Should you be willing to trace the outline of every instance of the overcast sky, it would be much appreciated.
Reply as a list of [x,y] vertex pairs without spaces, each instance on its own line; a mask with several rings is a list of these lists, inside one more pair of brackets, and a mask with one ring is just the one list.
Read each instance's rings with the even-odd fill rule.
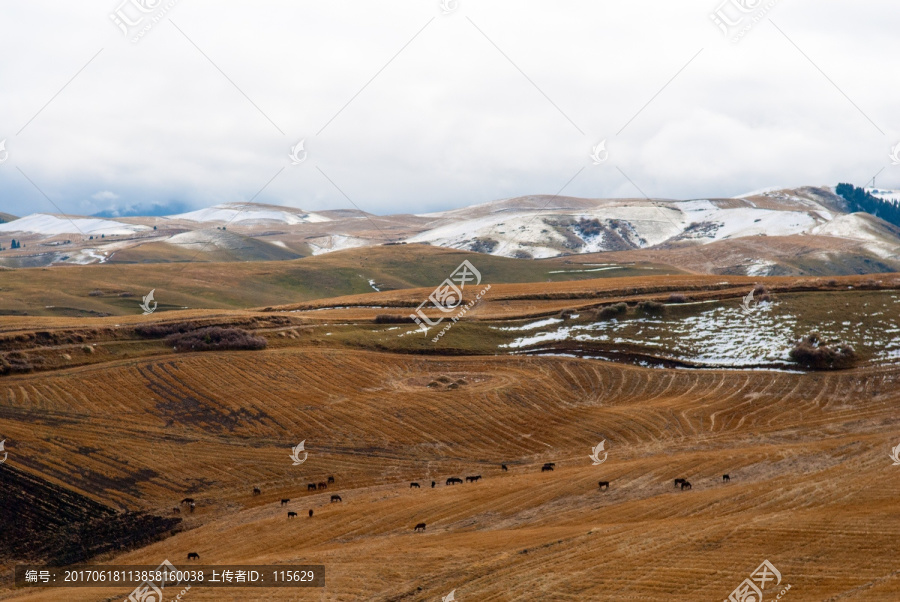
[[[317,210],[356,207],[374,213],[422,213],[528,194],[564,194],[572,196],[690,198],[730,196],[769,186],[864,184],[880,171],[877,186],[900,188],[900,169],[888,156],[900,139],[897,35],[900,11],[896,1],[732,0],[503,1],[445,0],[446,15],[439,0],[377,2],[170,0],[13,1],[0,2],[0,141],[0,211],[18,214],[62,211],[79,214],[153,208],[163,212],[248,200]],[[605,139],[608,153],[597,166],[590,156],[593,147]],[[729,39],[709,16],[721,8],[719,18],[732,24]],[[303,139],[302,162],[294,166],[288,153]],[[130,21],[127,37],[109,15]]]

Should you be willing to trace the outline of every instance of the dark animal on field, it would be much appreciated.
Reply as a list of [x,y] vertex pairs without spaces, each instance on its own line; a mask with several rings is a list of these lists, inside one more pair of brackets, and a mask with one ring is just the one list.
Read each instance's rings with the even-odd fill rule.
[[309,517],[311,518],[313,515],[313,511],[311,508],[308,512]]
[[283,506],[290,502],[290,499],[286,498],[284,498],[283,500],[282,498],[280,505]]
[[436,482],[434,481],[432,481],[431,486],[433,488],[435,488],[436,484]]
[[682,490],[688,489],[688,490],[692,489],[692,487],[691,483],[685,480],[686,481],[682,482],[681,487]]
[[173,507],[172,511],[176,514],[180,513],[180,508],[178,507]]
[[193,502],[191,502],[189,506],[189,509],[191,513],[193,513],[195,509],[195,503]]
[[180,501],[181,504],[189,504],[194,502],[194,499],[192,498],[187,497]]
[[459,483],[463,483],[463,480],[459,478],[455,477],[452,477],[447,479],[445,484],[447,485],[451,485]]
[[481,475],[475,475],[473,476],[467,476],[466,478],[466,482],[475,482],[481,479]]
[[293,518],[297,516],[297,513],[292,511],[290,511],[287,513],[288,519]]
[[415,526],[414,531],[420,531],[418,530],[425,531],[426,529],[426,523],[420,523]]
[[508,471],[508,468],[506,464],[501,464],[501,470],[504,471]]
[[318,489],[327,489],[327,483],[325,482],[319,482],[317,486]]
[[410,488],[420,488],[420,485],[416,482],[411,482],[410,484]]
[[606,488],[608,491],[609,487],[609,481],[599,481],[598,486],[599,484],[599,489],[601,489]]
[[724,474],[722,478],[723,482],[728,482],[730,481],[730,477],[728,474]]
[[548,462],[543,465],[549,467],[553,468],[555,467],[555,463],[551,462]]
[[256,496],[261,494],[261,490],[259,488],[255,487],[254,486],[252,495]]
[[554,470],[553,466],[549,465],[545,465],[541,467],[541,472],[552,471]]
[[678,486],[685,482],[685,479],[681,478],[678,478],[674,480],[674,484],[675,488],[678,488]]
[[340,495],[332,495],[331,498],[331,502],[341,502],[342,500]]
[[188,560],[195,559],[199,560],[200,558],[199,554],[194,552],[190,553],[188,553],[187,558]]
[[310,491],[310,490],[314,491],[317,489],[317,485],[315,483],[311,483],[309,484],[308,485],[308,491]]
[[335,481],[333,476],[329,476],[327,479],[327,483],[331,484],[335,482]]

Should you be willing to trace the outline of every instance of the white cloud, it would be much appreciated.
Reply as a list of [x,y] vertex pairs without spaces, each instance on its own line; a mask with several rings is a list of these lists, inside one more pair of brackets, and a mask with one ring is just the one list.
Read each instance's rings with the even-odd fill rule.
[[[574,0],[561,4],[523,0],[480,3],[463,0],[455,13],[441,17],[438,2],[265,3],[181,2],[137,44],[129,44],[109,20],[117,0],[62,4],[38,0],[4,5],[0,33],[7,49],[0,61],[0,139],[8,138],[9,160],[0,166],[0,210],[17,214],[57,210],[15,168],[21,169],[63,211],[181,201],[193,207],[250,199],[284,168],[255,200],[316,210],[352,206],[318,169],[322,170],[362,209],[376,213],[438,210],[519,195],[556,192],[582,167],[586,167],[564,193],[591,197],[640,195],[619,169],[650,196],[682,198],[726,196],[769,185],[863,183],[883,167],[878,186],[900,188],[900,168],[889,166],[888,151],[900,138],[894,115],[900,84],[894,77],[894,37],[900,16],[888,0],[871,0],[864,11],[848,0],[822,4],[807,0],[780,2],[769,16],[839,88],[840,92],[768,21],[759,22],[739,45],[727,42],[707,17],[719,1],[608,3]],[[592,144],[608,138],[609,162],[593,167],[588,157]],[[292,167],[286,153],[302,137],[309,155],[303,164]],[[99,55],[60,92],[61,88],[99,51]],[[660,91],[701,48],[696,59]]]

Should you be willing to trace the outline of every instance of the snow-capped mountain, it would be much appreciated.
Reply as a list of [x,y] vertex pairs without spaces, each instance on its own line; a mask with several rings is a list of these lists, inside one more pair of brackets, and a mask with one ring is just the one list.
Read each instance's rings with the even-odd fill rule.
[[[215,261],[289,259],[387,243],[420,243],[509,257],[542,259],[566,254],[625,253],[630,260],[643,260],[641,254],[660,262],[683,261],[680,267],[705,271],[726,270],[758,275],[803,270],[796,257],[826,265],[841,265],[844,271],[880,271],[900,269],[900,229],[864,213],[847,213],[847,203],[828,188],[768,189],[731,198],[687,200],[653,199],[590,199],[538,195],[500,200],[438,213],[377,216],[354,210],[311,211],[270,205],[229,203],[172,216],[121,218],[117,220],[36,214],[0,225],[0,231],[27,243],[24,248],[0,252],[0,264],[14,267],[99,261],[152,262],[189,260],[197,253],[207,253]],[[900,192],[870,190],[883,198],[900,198]]]

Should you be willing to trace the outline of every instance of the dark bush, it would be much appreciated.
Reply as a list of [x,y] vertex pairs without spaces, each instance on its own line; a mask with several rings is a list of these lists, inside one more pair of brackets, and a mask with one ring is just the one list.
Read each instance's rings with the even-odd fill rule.
[[178,333],[170,335],[166,338],[166,342],[173,346],[176,351],[239,350],[255,350],[264,349],[268,343],[265,338],[255,336],[243,329],[230,327],[226,328],[215,326],[183,333]]
[[575,314],[576,316],[576,311],[572,309],[567,309],[563,310],[558,314],[559,318],[564,319],[571,319]]
[[622,302],[612,305],[606,306],[595,311],[594,318],[597,320],[606,320],[623,316],[627,311],[628,307],[626,303]]
[[90,297],[96,297],[103,296],[103,291],[98,289],[94,289],[96,290],[93,290],[88,293]]
[[816,370],[837,370],[851,368],[856,364],[858,357],[852,346],[838,342],[825,343],[818,333],[813,332],[797,340],[790,352],[790,359],[807,369]]
[[375,317],[374,322],[377,324],[389,324],[410,323],[414,322],[411,316],[407,316],[384,314],[380,314]]
[[649,300],[645,300],[647,301],[642,301],[637,304],[638,309],[648,313],[662,313],[665,309],[665,304],[655,301]]
[[667,303],[683,303],[687,302],[687,298],[684,294],[678,293],[672,293],[668,298]]
[[753,290],[755,298],[757,302],[767,302],[771,301],[771,297],[768,289],[765,285],[761,284],[757,284]]

